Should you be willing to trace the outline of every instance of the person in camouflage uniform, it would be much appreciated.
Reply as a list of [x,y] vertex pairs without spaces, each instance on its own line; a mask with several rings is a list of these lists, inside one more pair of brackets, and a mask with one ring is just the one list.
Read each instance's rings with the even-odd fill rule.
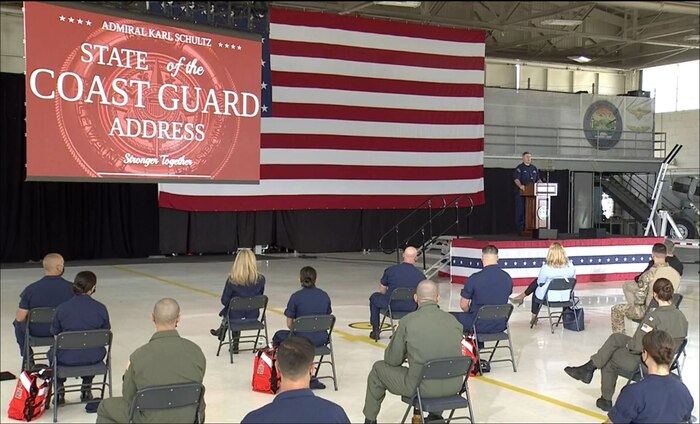
[[643,318],[646,311],[653,297],[653,292],[652,288],[655,281],[660,278],[667,278],[673,285],[674,291],[678,290],[680,282],[680,276],[677,271],[670,266],[666,261],[666,254],[667,250],[665,245],[661,243],[655,243],[652,249],[652,258],[654,265],[646,271],[640,275],[637,281],[629,281],[624,284],[623,290],[627,303],[614,305],[611,308],[611,324],[613,333],[625,333],[625,318],[638,320]]

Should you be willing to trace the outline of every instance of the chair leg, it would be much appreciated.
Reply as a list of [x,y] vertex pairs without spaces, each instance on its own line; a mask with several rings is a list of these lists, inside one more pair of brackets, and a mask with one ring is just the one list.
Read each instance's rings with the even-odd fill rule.
[[551,332],[553,335],[554,331],[554,326],[552,320],[552,315],[550,306],[547,303],[548,316],[550,327]]
[[[538,309],[536,314],[530,325],[531,330],[537,322],[539,318],[539,314],[541,309],[541,304],[539,309]],[[534,303],[534,300],[533,301]]]
[[468,384],[465,384],[465,391],[467,402],[469,413],[469,419],[471,423],[475,423],[475,419],[472,407],[471,396],[470,396]]
[[514,356],[512,345],[512,341],[510,333],[510,329],[508,327],[508,348],[510,353],[513,370],[515,372],[517,372],[516,363],[515,365]]
[[53,422],[55,423],[57,422],[58,400],[59,393],[58,390],[58,379],[54,374],[53,381],[54,392],[53,397]]
[[409,404],[403,417],[401,421],[402,424],[405,423],[409,413],[412,408],[412,405]]
[[383,315],[383,316],[378,329],[376,329],[376,333],[377,339],[375,339],[375,342],[378,342],[379,336],[383,330],[382,330],[386,319],[386,315]]
[[491,351],[490,354],[489,358],[487,362],[489,364],[490,364],[492,359],[494,355],[496,350],[498,347],[500,340],[497,340],[495,345]]
[[332,344],[332,342],[329,342],[329,344],[331,352],[331,364],[335,391],[338,391],[338,387],[336,371],[334,355],[334,350]]
[[451,410],[449,415],[447,419],[446,418],[446,423],[449,424],[451,422],[453,415],[454,417],[455,409],[454,409],[452,410]]
[[314,374],[314,378],[317,378],[320,371],[321,364],[323,363],[324,354],[323,356],[322,354],[317,362],[317,365]]
[[228,348],[230,359],[230,363],[233,364],[233,331],[230,325],[229,324],[228,333]]
[[[253,353],[256,353],[258,349],[257,350],[258,342],[258,341],[260,337],[261,329],[258,329],[256,336],[254,345],[253,349]],[[240,341],[239,342],[240,344]]]

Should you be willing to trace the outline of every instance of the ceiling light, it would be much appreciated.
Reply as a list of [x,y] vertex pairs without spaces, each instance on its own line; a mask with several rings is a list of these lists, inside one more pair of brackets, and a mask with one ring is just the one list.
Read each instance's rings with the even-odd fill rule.
[[393,6],[413,8],[417,8],[421,5],[421,1],[375,1],[374,4],[378,5]]
[[540,22],[540,25],[561,26],[574,26],[582,24],[584,20],[576,19],[547,19]]
[[579,63],[587,63],[592,61],[592,59],[586,56],[580,55],[582,56],[568,56],[568,59],[575,61]]

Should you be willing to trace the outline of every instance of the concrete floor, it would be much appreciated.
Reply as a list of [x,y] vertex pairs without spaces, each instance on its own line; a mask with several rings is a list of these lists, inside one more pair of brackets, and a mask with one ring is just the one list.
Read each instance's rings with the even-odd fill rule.
[[[208,331],[218,325],[219,298],[230,266],[230,257],[219,261],[182,261],[175,259],[109,266],[92,263],[67,264],[65,277],[70,280],[81,270],[91,270],[98,275],[98,287],[95,298],[107,306],[114,334],[113,359],[114,395],[121,394],[121,378],[131,352],[148,341],[154,329],[149,317],[153,304],[163,296],[178,299],[182,309],[180,334],[200,345],[207,358],[206,380],[207,422],[239,422],[246,413],[271,401],[273,396],[251,392],[252,355],[249,351],[235,356],[233,365],[229,363],[228,355],[215,356],[217,341]],[[529,328],[529,300],[514,312],[511,321],[518,372],[514,373],[509,363],[494,364],[490,373],[469,382],[477,422],[602,422],[605,414],[594,406],[600,392],[598,372],[589,386],[573,380],[562,371],[565,366],[584,364],[610,333],[610,306],[623,301],[620,283],[590,283],[577,286],[577,294],[585,306],[586,330],[580,333],[558,329],[552,335],[545,320],[533,329]],[[318,270],[318,286],[329,293],[337,320],[334,337],[339,385],[337,393],[330,386],[316,394],[340,404],[353,422],[363,422],[362,411],[367,375],[374,361],[381,359],[388,340],[388,332],[378,344],[368,338],[369,331],[351,328],[348,324],[368,321],[368,297],[375,289],[384,268],[392,264],[393,255],[349,253],[309,256],[277,255],[259,262],[260,271],[267,277],[266,294],[270,297],[268,321],[270,335],[286,326],[282,314],[290,294],[298,288],[298,270],[308,264]],[[19,294],[25,286],[41,277],[40,265],[1,269],[1,313],[0,322],[1,355],[0,369],[18,374],[20,358],[12,327]],[[680,292],[686,297],[681,307],[691,325],[683,379],[696,400],[694,415],[698,416],[700,377],[698,366],[699,279],[697,263],[686,263]],[[399,422],[406,408],[397,396],[387,395],[379,416],[379,422]],[[96,415],[85,413],[82,404],[60,407],[59,422],[94,422]],[[454,311],[458,309],[460,287],[443,281],[440,285],[442,307]],[[6,412],[16,381],[5,381],[0,384],[0,402],[5,409],[1,415],[1,422],[9,421]],[[697,262],[697,250],[679,253],[682,260]],[[37,422],[52,422],[49,411]],[[78,401],[78,394],[68,394],[67,402]]]

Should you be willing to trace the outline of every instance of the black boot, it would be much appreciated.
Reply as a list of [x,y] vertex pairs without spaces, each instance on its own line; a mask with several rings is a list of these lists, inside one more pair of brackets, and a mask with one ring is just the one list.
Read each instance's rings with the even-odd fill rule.
[[611,400],[607,400],[601,397],[601,398],[597,399],[596,404],[597,407],[602,410],[606,412],[610,411],[613,407],[612,402]]
[[596,368],[592,361],[588,361],[587,363],[581,366],[577,367],[565,367],[565,372],[571,377],[587,384],[591,382],[594,372]]
[[367,424],[377,424],[377,421],[375,420],[370,420],[366,418],[365,419],[364,423]]
[[87,377],[89,378],[83,378],[82,383],[80,400],[83,402],[89,401],[93,399],[92,388],[92,384],[93,378],[91,377]]
[[226,333],[225,329],[223,325],[222,325],[217,329],[210,329],[210,334],[216,337],[222,342],[225,338]]
[[372,329],[369,336],[370,338],[376,341],[378,341],[380,337],[379,336],[380,333],[378,329]]

